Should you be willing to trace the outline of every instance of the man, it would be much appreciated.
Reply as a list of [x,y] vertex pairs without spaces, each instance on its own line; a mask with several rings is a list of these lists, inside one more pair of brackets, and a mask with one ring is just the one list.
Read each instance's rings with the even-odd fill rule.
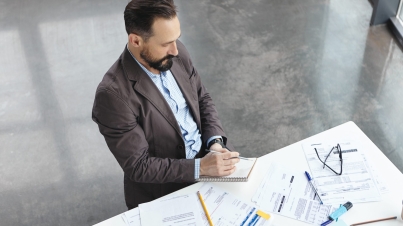
[[[201,176],[225,176],[235,172],[235,164],[239,161],[237,152],[229,152],[226,147],[233,150],[228,143],[210,95],[206,91],[184,45],[177,39],[181,36],[180,24],[176,14],[176,8],[172,0],[151,1],[147,0],[132,0],[126,7],[124,14],[125,24],[128,35],[128,43],[122,54],[105,75],[97,89],[93,109],[92,116],[111,151],[124,171],[124,187],[126,204],[129,209],[137,207],[141,203],[148,202],[192,184]],[[207,154],[206,149],[216,151]]]

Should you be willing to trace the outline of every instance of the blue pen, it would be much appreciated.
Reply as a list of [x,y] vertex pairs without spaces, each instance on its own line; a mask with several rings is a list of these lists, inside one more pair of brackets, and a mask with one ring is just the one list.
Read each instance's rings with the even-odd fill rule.
[[353,205],[351,202],[347,202],[343,205],[340,205],[340,207],[330,215],[329,216],[329,220],[321,224],[321,226],[325,226],[329,224],[333,221],[338,219],[341,215],[347,212]]
[[325,226],[331,223],[332,221],[333,223],[333,220],[329,220],[325,222],[320,225],[321,226]]
[[312,180],[308,172],[306,171],[305,170],[305,174],[308,180],[308,181],[310,184],[316,195],[319,199],[320,200],[320,204],[324,204],[323,203],[317,191],[312,183],[311,179]]

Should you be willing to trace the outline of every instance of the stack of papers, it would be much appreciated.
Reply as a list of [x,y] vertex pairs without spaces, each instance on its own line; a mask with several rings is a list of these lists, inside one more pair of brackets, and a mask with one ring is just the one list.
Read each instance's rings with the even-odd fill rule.
[[[179,196],[171,195],[144,204],[140,204],[138,208],[133,209],[122,214],[123,221],[130,226],[152,225],[169,226],[183,226],[187,225],[198,226],[208,226],[209,222],[203,209],[199,198],[196,193]],[[210,183],[206,183],[199,190],[214,225],[225,226],[245,225],[258,226],[269,226],[272,221],[272,217],[259,210],[253,203],[242,200]]]
[[[269,214],[269,219],[265,219],[260,213],[263,213],[253,204],[251,202],[242,200],[235,196],[221,189],[210,183],[207,183],[199,190],[209,211],[210,216],[215,226],[216,225],[247,225],[266,226],[270,225],[272,218]],[[200,212],[203,217],[203,221],[205,226],[209,225],[206,218],[199,201]]]
[[319,225],[327,220],[329,215],[340,206],[324,205],[320,205],[319,201],[315,198],[315,194],[306,177],[303,171],[280,167],[275,164],[272,164],[251,200],[255,203],[264,211],[275,213],[287,217],[315,225]]
[[[282,168],[274,164],[271,166],[260,185],[253,196],[252,201],[258,205],[262,210],[274,213],[316,225],[319,225],[327,220],[329,215],[337,209],[340,204],[344,204],[348,201],[355,203],[377,201],[381,200],[380,193],[378,187],[379,186],[383,192],[387,192],[387,188],[382,183],[379,178],[373,176],[373,170],[368,162],[364,151],[359,142],[346,141],[342,142],[327,141],[323,142],[312,142],[303,144],[304,153],[310,169],[310,174],[313,179],[313,183],[324,205],[320,205],[319,201],[302,170],[295,170],[288,168]],[[315,147],[320,158],[324,161],[328,157],[325,163],[337,172],[340,170],[340,161],[338,152],[330,152],[333,146],[340,144],[343,162],[342,175],[338,175],[330,170],[319,160],[315,151]]]

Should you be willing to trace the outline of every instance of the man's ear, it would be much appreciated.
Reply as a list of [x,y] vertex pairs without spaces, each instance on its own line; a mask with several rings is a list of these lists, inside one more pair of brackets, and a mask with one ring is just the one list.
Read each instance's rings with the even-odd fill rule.
[[144,42],[141,36],[140,36],[136,34],[130,33],[128,39],[130,40],[128,40],[130,44],[134,47],[138,47],[142,46]]

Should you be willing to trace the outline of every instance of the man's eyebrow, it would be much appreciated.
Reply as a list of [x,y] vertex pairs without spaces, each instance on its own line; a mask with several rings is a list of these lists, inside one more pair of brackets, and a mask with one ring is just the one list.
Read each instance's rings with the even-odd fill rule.
[[163,44],[163,45],[172,43],[181,37],[181,33],[180,36],[175,40],[164,43]]

